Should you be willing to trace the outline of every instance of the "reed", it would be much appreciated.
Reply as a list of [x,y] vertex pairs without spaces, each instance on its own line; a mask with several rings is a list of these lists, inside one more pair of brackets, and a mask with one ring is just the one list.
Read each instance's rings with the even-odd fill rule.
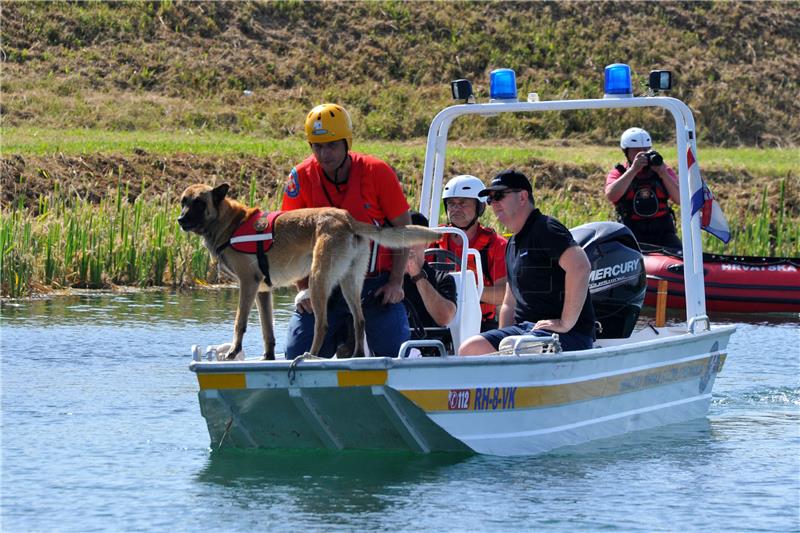
[[710,235],[703,234],[703,247],[706,252],[734,255],[753,256],[800,257],[800,220],[796,217],[788,216],[789,208],[786,204],[786,178],[779,183],[779,194],[776,205],[769,202],[767,186],[760,191],[754,189],[746,201],[739,203],[730,203],[724,207],[731,230],[731,242],[727,245]]
[[[184,288],[221,282],[215,264],[197,236],[181,231],[176,222],[180,208],[171,190],[150,199],[140,194],[132,204],[128,202],[128,185],[120,181],[115,190],[109,190],[97,204],[55,187],[49,194],[38,199],[39,214],[35,216],[19,202],[0,211],[0,282],[3,297],[18,298],[49,290],[72,287],[91,288],[110,288],[116,286]],[[777,205],[769,200],[767,188],[752,191],[746,200],[728,202],[724,207],[731,226],[733,240],[726,246],[708,234],[703,235],[704,251],[737,255],[778,256],[798,256],[800,247],[800,222],[785,203],[786,181],[780,183],[780,193]],[[543,212],[559,219],[568,227],[599,220],[614,220],[613,211],[602,198],[578,195],[567,189],[541,190],[537,193],[537,205]],[[276,208],[276,200],[267,197],[257,198],[256,176],[252,176],[246,196],[250,205],[261,205]],[[504,232],[489,208],[483,218],[485,224]]]
[[[703,251],[710,253],[745,256],[800,257],[800,219],[796,216],[789,216],[790,210],[785,198],[786,180],[782,179],[780,183],[779,195],[776,205],[770,202],[766,185],[762,190],[753,190],[746,200],[731,199],[722,206],[728,220],[732,235],[731,240],[727,245],[712,235],[702,231]],[[566,226],[571,228],[591,221],[608,220],[615,220],[615,214],[605,201],[596,197],[578,198],[567,190],[541,194],[537,201],[537,206],[545,213],[558,219]],[[489,209],[484,217],[486,222],[498,229],[503,230]]]
[[181,232],[175,221],[180,213],[171,191],[155,199],[145,200],[140,196],[132,205],[123,200],[123,187],[94,204],[82,198],[50,196],[39,199],[40,214],[34,217],[26,210],[16,206],[2,212],[0,220],[0,278],[3,296],[16,298],[44,290],[68,287],[105,288],[121,285],[141,287],[156,286],[179,287],[191,286],[197,280],[205,281],[211,269],[207,255],[198,238]]

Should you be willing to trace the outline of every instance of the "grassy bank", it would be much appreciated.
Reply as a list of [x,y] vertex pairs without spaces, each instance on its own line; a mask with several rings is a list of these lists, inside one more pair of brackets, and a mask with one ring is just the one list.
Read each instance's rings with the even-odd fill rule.
[[[3,297],[24,297],[34,293],[69,287],[92,288],[108,288],[121,285],[138,287],[161,286],[177,288],[217,282],[219,274],[199,239],[181,232],[176,222],[179,211],[172,193],[148,200],[138,197],[132,205],[123,200],[128,192],[120,189],[97,203],[84,200],[66,200],[55,195],[42,198],[38,216],[33,216],[29,210],[14,207],[4,211],[0,223],[0,275]],[[800,218],[786,216],[786,205],[779,204],[776,211],[768,204],[766,190],[754,196],[755,205],[737,206],[735,211],[744,215],[732,218],[734,237],[727,248],[710,236],[704,235],[704,250],[714,252],[741,255],[766,255],[797,256],[800,239]],[[539,196],[539,207],[545,212],[556,216],[569,227],[592,221],[610,219],[609,207],[599,198],[577,198],[567,192],[548,192]],[[275,201],[256,197],[252,186],[252,203],[267,205]],[[490,212],[484,222],[501,229]]]
[[[0,224],[0,277],[3,297],[19,297],[65,287],[107,288],[119,285],[181,287],[218,282],[218,271],[198,239],[181,232],[176,222],[179,213],[177,198],[184,185],[197,181],[233,183],[233,195],[247,204],[271,208],[278,207],[283,179],[290,165],[306,155],[303,142],[277,140],[274,145],[227,135],[179,140],[157,134],[131,137],[84,133],[92,151],[82,157],[81,144],[66,134],[55,155],[36,156],[37,150],[50,155],[57,147],[48,140],[39,145],[16,136],[17,150],[26,154],[3,160],[4,166],[26,160],[15,181],[2,184],[9,201],[4,202]],[[721,183],[714,189],[721,197],[735,236],[727,247],[709,236],[704,236],[705,251],[743,255],[800,256],[800,216],[797,199],[800,189],[797,177],[789,171],[789,178],[781,176],[791,164],[791,150],[753,151],[738,149],[700,150],[701,159]],[[613,219],[613,211],[602,195],[605,170],[616,160],[614,148],[602,147],[543,146],[534,148],[517,146],[460,146],[449,153],[448,165],[452,173],[473,172],[485,179],[502,167],[516,166],[535,178],[536,199],[544,212],[555,215],[570,228],[589,221]],[[397,169],[411,204],[416,206],[424,147],[420,144],[367,143],[363,148],[392,162]],[[483,217],[488,224],[500,229],[490,210]],[[194,152],[188,156],[172,152],[177,147]],[[202,146],[217,155],[201,158]],[[191,158],[187,166],[179,166],[185,156]],[[759,175],[749,174],[751,168],[759,168]],[[141,158],[140,167],[131,163]],[[74,154],[65,147],[74,145]],[[668,160],[674,155],[665,150]]]

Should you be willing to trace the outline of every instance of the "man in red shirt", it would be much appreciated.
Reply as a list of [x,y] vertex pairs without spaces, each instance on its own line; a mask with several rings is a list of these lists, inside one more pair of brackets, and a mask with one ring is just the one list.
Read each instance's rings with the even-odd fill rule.
[[[378,225],[404,226],[410,223],[409,207],[396,174],[388,164],[374,157],[350,151],[352,146],[352,122],[346,110],[337,104],[322,104],[312,109],[306,118],[305,133],[313,154],[291,170],[284,192],[282,210],[331,206],[345,209],[357,220]],[[402,343],[410,337],[408,322],[403,302],[403,280],[409,250],[388,250],[373,243],[367,276],[362,293],[367,341],[371,353],[382,356],[396,356]],[[290,320],[287,334],[286,357],[292,359],[307,352],[311,345],[314,329],[314,317],[306,291],[307,279],[297,283],[296,309]],[[345,343],[353,319],[337,286],[329,300],[327,336],[319,355],[333,357],[339,345]]]
[[665,164],[661,155],[651,149],[652,143],[650,135],[641,128],[635,127],[627,129],[621,136],[620,146],[626,158],[626,163],[616,165],[607,176],[605,190],[606,198],[615,205],[620,221],[631,229],[639,243],[647,243],[653,245],[680,249],[682,245],[676,231],[673,212],[669,204],[670,200],[677,205],[680,201],[678,179],[672,168]]
[[[486,209],[486,198],[477,196],[485,187],[480,179],[471,175],[461,175],[453,178],[444,186],[443,200],[446,213],[451,226],[457,227],[465,232],[469,241],[469,247],[477,250],[480,256],[483,275],[484,288],[481,298],[481,310],[482,314],[481,331],[497,328],[497,306],[501,304],[505,293],[506,277],[505,253],[507,240],[492,229],[483,226],[477,221]],[[461,238],[452,234],[444,234],[437,244],[439,248],[451,251],[460,259],[462,248]],[[474,260],[471,256],[468,260],[468,268],[475,273],[477,269]]]

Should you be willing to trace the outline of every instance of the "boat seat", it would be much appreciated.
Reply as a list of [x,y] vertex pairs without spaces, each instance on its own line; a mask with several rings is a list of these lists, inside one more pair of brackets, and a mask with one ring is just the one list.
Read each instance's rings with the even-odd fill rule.
[[[458,347],[465,340],[470,337],[480,333],[481,321],[482,315],[480,305],[480,297],[474,274],[471,270],[466,270],[466,293],[463,300],[464,302],[462,306],[458,306],[455,317],[448,326],[451,334],[453,346]],[[459,296],[458,292],[461,285],[461,278],[464,272],[451,272],[450,275],[455,279],[457,300]]]

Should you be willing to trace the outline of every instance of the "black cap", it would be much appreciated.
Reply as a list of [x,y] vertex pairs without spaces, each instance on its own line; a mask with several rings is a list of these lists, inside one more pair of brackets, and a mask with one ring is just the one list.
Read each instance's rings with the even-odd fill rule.
[[527,176],[517,171],[509,169],[498,173],[492,180],[489,186],[477,194],[481,197],[489,195],[491,191],[495,191],[507,189],[512,189],[525,190],[532,194],[532,186]]
[[427,227],[429,226],[429,222],[427,218],[423,215],[417,211],[410,211],[411,219],[411,224],[416,225]]

